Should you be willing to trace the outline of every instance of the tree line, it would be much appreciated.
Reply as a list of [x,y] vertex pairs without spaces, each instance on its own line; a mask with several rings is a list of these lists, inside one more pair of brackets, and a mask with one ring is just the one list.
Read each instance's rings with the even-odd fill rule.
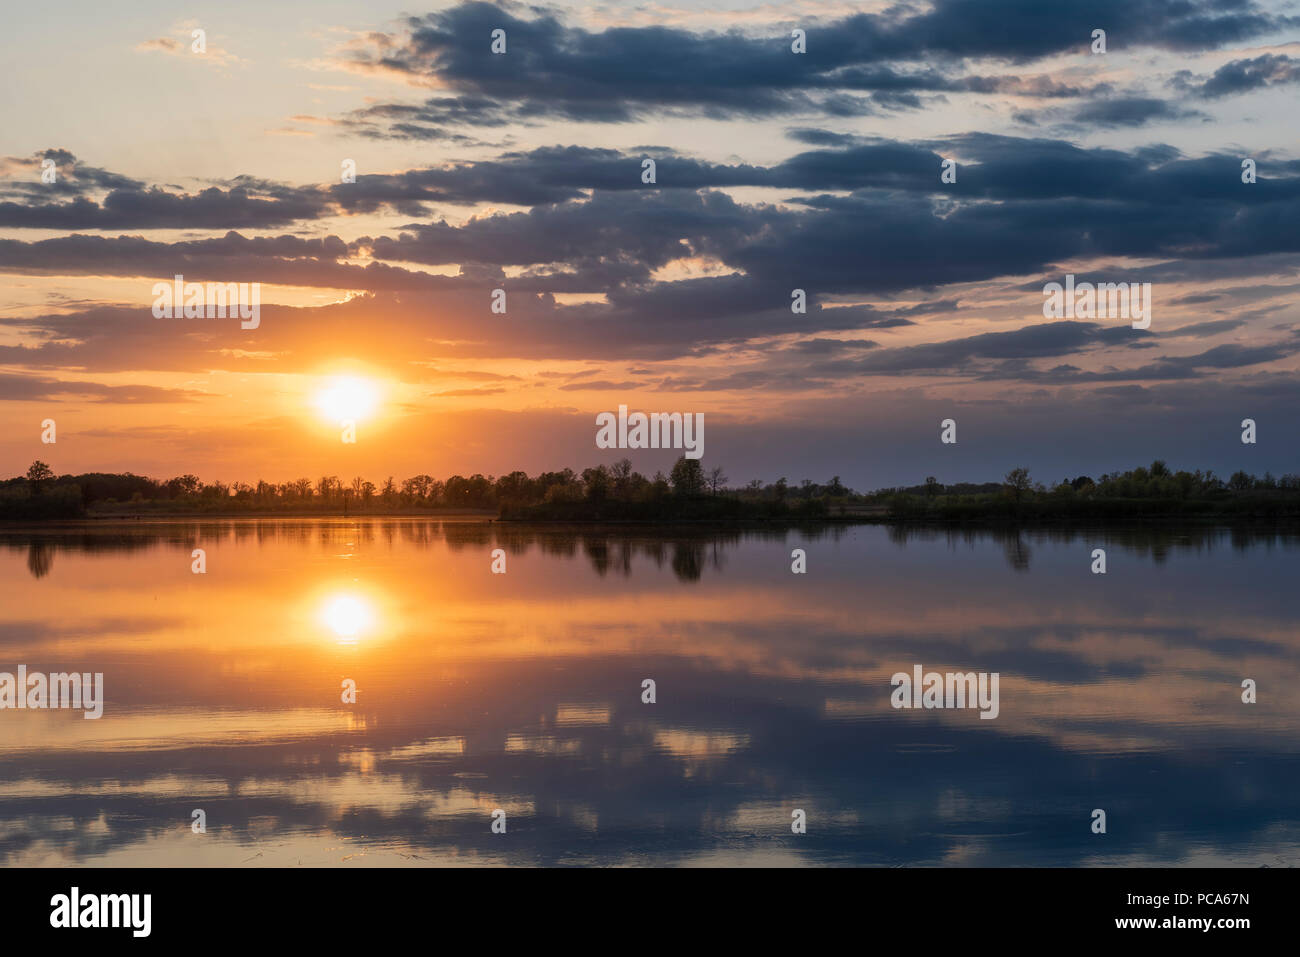
[[972,519],[1026,515],[1112,515],[1170,510],[1181,513],[1245,507],[1300,512],[1300,474],[1254,476],[1241,470],[1224,479],[1209,471],[1172,470],[1162,461],[1122,472],[1062,479],[1049,486],[1033,480],[1027,467],[1012,468],[1002,482],[946,484],[931,475],[920,485],[857,493],[835,476],[823,484],[806,479],[794,486],[786,478],[731,487],[724,470],[683,456],[665,473],[648,476],[634,470],[629,459],[581,470],[546,471],[531,476],[519,470],[500,476],[454,475],[441,479],[423,473],[399,481],[391,476],[377,484],[358,475],[347,482],[335,475],[281,482],[204,482],[191,473],[161,480],[129,473],[90,473],[57,476],[44,462],[35,461],[26,474],[0,482],[0,519],[75,517],[88,510],[250,512],[290,511],[361,512],[453,509],[491,511],[508,518],[583,519],[747,518],[887,514],[895,518]]
[[1173,470],[1161,459],[1148,466],[1093,477],[1085,475],[1061,479],[1050,486],[1034,481],[1027,467],[1010,469],[1002,482],[946,487],[931,475],[923,485],[877,491],[871,498],[887,505],[891,518],[951,521],[998,519],[1120,518],[1181,517],[1300,518],[1300,474],[1255,476],[1240,469],[1224,480],[1210,471]]
[[334,474],[282,482],[205,482],[191,473],[160,480],[130,473],[90,473],[56,476],[46,463],[35,461],[25,475],[0,482],[0,517],[39,517],[68,514],[92,507],[129,506],[139,510],[172,509],[225,511],[450,509],[501,510],[609,503],[660,505],[674,501],[729,498],[754,502],[795,503],[833,496],[847,501],[860,498],[836,477],[824,484],[806,480],[794,487],[784,478],[768,484],[755,480],[742,489],[730,489],[722,467],[705,468],[701,461],[681,456],[666,475],[662,470],[649,477],[634,470],[629,459],[576,471],[569,468],[530,475],[520,469],[501,476],[455,475],[440,479],[424,473],[399,480],[391,475],[378,484],[359,475],[347,481]]

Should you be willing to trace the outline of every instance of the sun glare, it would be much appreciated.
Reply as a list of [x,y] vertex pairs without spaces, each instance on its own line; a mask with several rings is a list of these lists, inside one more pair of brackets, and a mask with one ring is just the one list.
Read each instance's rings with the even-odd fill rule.
[[368,381],[354,377],[332,379],[316,396],[316,405],[322,414],[332,422],[339,423],[348,421],[356,422],[366,418],[373,412],[378,402],[378,394],[376,388]]
[[354,595],[340,594],[332,597],[322,606],[321,619],[337,636],[341,643],[353,643],[364,633],[370,629],[374,620],[373,610],[367,601]]

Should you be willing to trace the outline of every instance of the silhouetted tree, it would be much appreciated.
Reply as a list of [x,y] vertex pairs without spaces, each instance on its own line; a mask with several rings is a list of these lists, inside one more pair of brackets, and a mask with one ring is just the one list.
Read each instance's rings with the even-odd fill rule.
[[45,463],[38,460],[33,463],[26,473],[26,478],[29,484],[31,493],[34,497],[41,494],[45,482],[52,480],[55,476],[50,467]]
[[699,460],[681,456],[674,465],[671,474],[671,481],[673,489],[679,496],[698,496],[703,492],[705,482],[703,470]]
[[607,497],[610,484],[610,477],[608,471],[604,465],[593,468],[589,468],[583,471],[582,478],[587,498],[592,501],[602,501]]
[[633,470],[631,461],[626,457],[613,464],[610,469],[614,494],[617,499],[625,500],[629,497],[631,489]]
[[1026,493],[1033,487],[1028,468],[1018,467],[1011,470],[1004,479],[1004,487],[1012,497],[1015,503],[1019,504]]

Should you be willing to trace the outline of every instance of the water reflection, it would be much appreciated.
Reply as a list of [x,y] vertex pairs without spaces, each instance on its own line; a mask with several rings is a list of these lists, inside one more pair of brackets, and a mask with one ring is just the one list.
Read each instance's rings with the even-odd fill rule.
[[338,638],[341,643],[355,643],[360,635],[374,627],[374,611],[365,598],[354,594],[343,593],[332,596],[326,601],[321,610],[321,620]]
[[54,550],[50,545],[33,541],[28,552],[27,567],[32,576],[38,579],[43,577],[49,572],[53,562]]
[[[681,581],[696,581],[708,570],[721,570],[727,551],[742,542],[839,541],[861,527],[823,524],[766,529],[723,530],[697,527],[637,532],[589,526],[549,528],[468,520],[387,519],[173,521],[99,524],[37,529],[0,526],[0,549],[27,551],[29,572],[38,579],[48,573],[57,553],[65,551],[87,554],[146,551],[167,548],[190,550],[208,543],[307,544],[314,539],[323,549],[383,543],[427,547],[436,543],[452,551],[501,547],[514,556],[535,548],[549,556],[568,558],[583,555],[597,574],[630,576],[635,556],[648,556],[658,568],[669,566]],[[1028,571],[1035,541],[1067,546],[1082,542],[1101,547],[1116,546],[1159,564],[1177,552],[1201,552],[1227,547],[1239,552],[1255,548],[1295,547],[1300,533],[1269,528],[1149,527],[1090,529],[1049,529],[949,528],[897,525],[882,529],[892,543],[905,547],[909,542],[944,543],[950,550],[989,541],[1000,542],[1009,568]]]
[[[0,668],[104,671],[107,705],[99,722],[62,712],[0,711],[0,858],[5,864],[728,863],[900,864],[1295,863],[1300,820],[1292,795],[1300,781],[1300,706],[1289,692],[1300,681],[1294,535],[1195,530],[990,533],[864,526],[727,532],[536,528],[416,519],[125,523],[0,532]],[[919,663],[931,669],[1000,672],[1001,716],[980,722],[976,712],[892,711],[888,675]],[[1091,548],[1110,548],[1110,575],[1089,573]],[[1110,828],[1104,839],[1088,829],[1092,807],[1106,807]],[[790,549],[807,549],[809,574],[790,574]],[[1259,704],[1240,703],[1241,678],[1259,681]],[[190,573],[191,548],[208,550],[207,575]],[[808,834],[790,834],[791,809],[808,811]],[[508,574],[490,573],[490,550],[508,551]],[[508,836],[490,833],[493,809],[507,810]],[[340,680],[356,680],[357,704],[340,703]],[[208,834],[189,831],[193,808],[206,810]],[[641,702],[643,679],[655,679],[657,703]]]

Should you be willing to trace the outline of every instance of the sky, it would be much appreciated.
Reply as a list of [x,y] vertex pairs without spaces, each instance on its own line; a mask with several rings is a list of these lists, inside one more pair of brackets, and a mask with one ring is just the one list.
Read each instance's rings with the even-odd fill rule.
[[[595,416],[619,409],[703,414],[705,467],[721,466],[733,482],[840,478],[853,488],[998,479],[1017,465],[1046,482],[1166,460],[1173,468],[1300,472],[1300,315],[1295,296],[1300,255],[1300,3],[1287,0],[936,0],[930,3],[436,4],[407,8],[323,2],[130,3],[125,10],[77,1],[15,11],[0,42],[9,77],[0,100],[0,475],[20,475],[38,457],[60,474],[103,470],[238,481],[576,469],[629,456],[642,471],[669,470],[678,451],[597,449]],[[154,284],[181,274],[187,282],[259,284],[257,328],[233,318],[156,318]],[[1047,317],[1043,287],[1073,274],[1078,281],[1150,283],[1150,327],[1117,316]],[[348,443],[326,395],[342,378],[370,395]],[[956,444],[940,442],[942,420],[956,421]],[[1257,422],[1257,443],[1240,441],[1245,418]],[[807,311],[791,310],[794,289],[805,291]]]

